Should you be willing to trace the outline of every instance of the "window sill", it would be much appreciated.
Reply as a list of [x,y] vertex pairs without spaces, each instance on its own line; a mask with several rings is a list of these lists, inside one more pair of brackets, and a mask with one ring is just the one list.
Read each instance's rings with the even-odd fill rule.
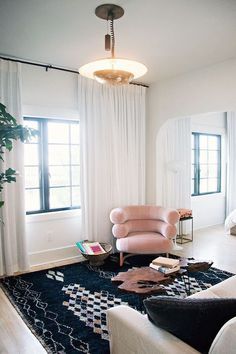
[[81,209],[75,209],[71,210],[67,210],[54,212],[26,215],[26,223],[44,222],[45,221],[58,220],[72,218],[76,218],[81,216]]
[[196,195],[191,195],[191,198],[198,198],[200,197],[205,198],[203,197],[208,198],[212,198],[225,197],[225,193],[223,192],[217,192],[213,193],[208,193]]

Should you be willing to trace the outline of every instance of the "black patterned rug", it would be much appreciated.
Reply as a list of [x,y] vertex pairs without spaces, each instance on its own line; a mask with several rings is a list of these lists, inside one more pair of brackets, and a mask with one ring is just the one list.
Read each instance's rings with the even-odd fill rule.
[[[27,325],[40,341],[48,353],[55,353],[78,354],[82,353],[95,354],[109,354],[109,346],[106,316],[106,309],[122,304],[126,304],[140,311],[140,297],[135,294],[122,292],[110,279],[120,271],[125,271],[131,267],[148,265],[155,256],[136,256],[129,258],[120,270],[118,255],[112,255],[102,267],[92,267],[86,262],[25,274],[20,276],[10,277],[1,280],[1,286],[4,291]],[[208,271],[191,273],[190,282],[190,289],[191,293],[205,289],[233,275],[232,274],[212,267]],[[184,280],[179,278],[170,285],[163,286],[168,296],[186,297]]]

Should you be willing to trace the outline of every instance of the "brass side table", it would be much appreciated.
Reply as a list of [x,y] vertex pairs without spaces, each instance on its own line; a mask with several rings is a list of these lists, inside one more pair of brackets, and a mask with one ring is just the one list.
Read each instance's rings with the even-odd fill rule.
[[[180,218],[178,228],[178,233],[176,239],[177,243],[183,244],[188,242],[192,242],[193,240],[193,216],[190,216],[186,217]],[[189,236],[184,234],[183,231],[183,222],[189,220],[191,220],[191,231]]]

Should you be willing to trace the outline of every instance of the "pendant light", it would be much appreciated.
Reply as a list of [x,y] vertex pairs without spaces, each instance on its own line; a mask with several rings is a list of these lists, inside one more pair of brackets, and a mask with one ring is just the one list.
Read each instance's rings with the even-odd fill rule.
[[119,85],[128,84],[131,80],[136,79],[144,75],[147,71],[146,66],[136,61],[125,59],[115,57],[115,45],[114,24],[114,20],[118,19],[123,16],[124,12],[123,8],[117,5],[109,4],[105,4],[97,7],[95,11],[96,16],[110,23],[110,35],[108,32],[105,36],[105,50],[110,51],[111,53],[111,57],[106,59],[100,59],[89,63],[84,65],[79,69],[79,73],[84,76],[91,79],[95,79],[99,82],[104,84]]

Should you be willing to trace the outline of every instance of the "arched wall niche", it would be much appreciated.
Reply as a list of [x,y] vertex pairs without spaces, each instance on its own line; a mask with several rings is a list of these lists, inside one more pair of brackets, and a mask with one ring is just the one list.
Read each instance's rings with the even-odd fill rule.
[[[188,208],[193,210],[194,220],[194,229],[198,229],[223,223],[226,215],[225,207],[226,201],[226,150],[225,146],[226,142],[226,112],[211,112],[203,114],[184,117],[179,117],[167,120],[158,131],[156,141],[156,204],[176,208]],[[221,136],[222,147],[221,160],[221,193],[208,194],[200,196],[191,196],[191,138],[192,132],[208,134],[216,134]]]
[[147,140],[146,149],[146,202],[152,204],[156,204],[156,171],[158,168],[158,161],[156,161],[156,143],[157,135],[162,126],[170,119],[177,119],[181,117],[187,117],[201,115],[210,112],[219,112],[236,111],[236,58],[213,65],[172,78],[152,84],[149,88],[147,99],[147,115],[146,136]]

